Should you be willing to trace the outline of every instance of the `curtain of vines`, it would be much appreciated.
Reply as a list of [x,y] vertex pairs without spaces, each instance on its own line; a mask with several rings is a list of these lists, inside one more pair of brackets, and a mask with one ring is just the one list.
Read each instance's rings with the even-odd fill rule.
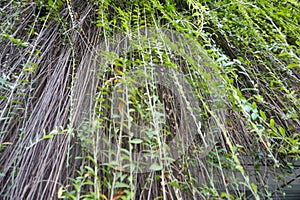
[[[300,107],[299,87],[300,83],[300,39],[300,4],[294,0],[272,1],[246,1],[150,0],[146,1],[98,0],[83,1],[79,0],[11,0],[0,3],[0,166],[0,194],[2,199],[210,199],[226,198],[233,199],[263,199],[280,196],[282,191],[300,175],[296,163],[299,159]],[[141,60],[145,61],[144,66],[155,63],[181,71],[190,83],[201,106],[202,125],[201,130],[205,133],[213,120],[219,130],[214,139],[213,147],[205,158],[201,157],[197,137],[191,148],[166,168],[152,166],[152,171],[145,173],[127,173],[98,156],[99,130],[103,130],[103,134],[114,135],[113,123],[116,117],[113,113],[112,89],[123,75],[134,66],[141,65]],[[206,62],[208,55],[212,60],[203,64],[195,63],[181,51],[176,53],[172,46],[138,46],[126,55],[117,55],[106,52],[111,49],[125,44],[115,38],[119,33],[131,38],[133,33],[148,28],[171,30],[192,39]],[[222,102],[226,108],[219,113],[212,110],[209,83],[212,77],[218,77],[225,96]],[[128,107],[151,122],[152,112],[137,110],[146,103],[141,101]],[[138,94],[140,98],[160,99],[162,95],[144,91]],[[169,103],[169,109],[177,110],[178,116],[185,112],[177,105]],[[217,67],[207,71],[202,69],[205,64]],[[169,126],[180,122],[169,119]],[[123,104],[118,103],[117,111],[121,112]],[[143,37],[135,39],[142,43]]]

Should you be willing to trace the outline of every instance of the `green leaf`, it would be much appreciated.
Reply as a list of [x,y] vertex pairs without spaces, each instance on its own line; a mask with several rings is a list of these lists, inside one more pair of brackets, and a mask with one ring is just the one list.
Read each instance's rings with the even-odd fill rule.
[[154,171],[158,171],[163,169],[164,168],[160,165],[156,163],[155,163],[150,166],[150,170]]
[[300,69],[300,65],[296,63],[291,63],[287,65],[288,70],[289,69],[298,68]]
[[294,150],[292,150],[288,151],[288,154],[295,154],[299,155],[300,154],[300,150],[296,149]]
[[115,186],[115,188],[130,188],[130,186],[129,185],[125,183],[117,182]]
[[256,185],[253,183],[251,183],[251,187],[253,190],[256,195],[257,193],[257,185]]
[[275,129],[275,123],[274,119],[270,119],[270,124],[269,122],[270,127]]
[[279,132],[280,132],[282,136],[286,136],[285,131],[285,129],[281,126],[279,126]]
[[261,110],[259,110],[260,115],[265,122],[267,118],[265,112],[264,112]]
[[144,141],[141,139],[136,138],[129,141],[131,142],[129,143],[134,144],[140,144]]
[[94,182],[90,180],[88,180],[84,182],[83,185],[94,185]]
[[250,104],[246,104],[248,105],[245,105],[245,108],[246,112],[250,112],[252,109],[252,108]]
[[53,135],[45,135],[44,134],[43,139],[49,139],[53,138]]
[[257,105],[256,102],[253,102],[252,104],[252,108],[257,109]]
[[86,169],[94,176],[96,176],[96,174],[94,170],[94,169],[89,166],[85,166]]
[[227,198],[227,200],[230,195],[231,194],[228,194],[224,192],[222,193],[221,193],[220,197],[223,198]]
[[167,184],[173,187],[180,189],[180,186],[177,182],[173,181],[172,182],[168,182]]
[[256,121],[255,120],[259,117],[258,116],[257,112],[253,112],[251,115],[252,120]]

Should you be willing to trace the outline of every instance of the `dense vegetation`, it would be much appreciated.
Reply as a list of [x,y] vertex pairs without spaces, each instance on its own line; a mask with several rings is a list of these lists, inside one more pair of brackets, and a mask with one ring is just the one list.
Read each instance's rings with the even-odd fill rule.
[[[263,0],[250,1],[186,0],[86,0],[1,0],[0,5],[0,186],[0,199],[205,199],[267,199],[282,195],[285,188],[300,176],[295,173],[296,163],[300,157],[300,57],[300,4],[294,0],[269,1]],[[135,163],[133,157],[143,150],[153,155],[159,154],[156,161],[145,166],[141,163]],[[132,129],[141,133],[140,138],[132,134]],[[168,149],[177,155],[160,152]]]

